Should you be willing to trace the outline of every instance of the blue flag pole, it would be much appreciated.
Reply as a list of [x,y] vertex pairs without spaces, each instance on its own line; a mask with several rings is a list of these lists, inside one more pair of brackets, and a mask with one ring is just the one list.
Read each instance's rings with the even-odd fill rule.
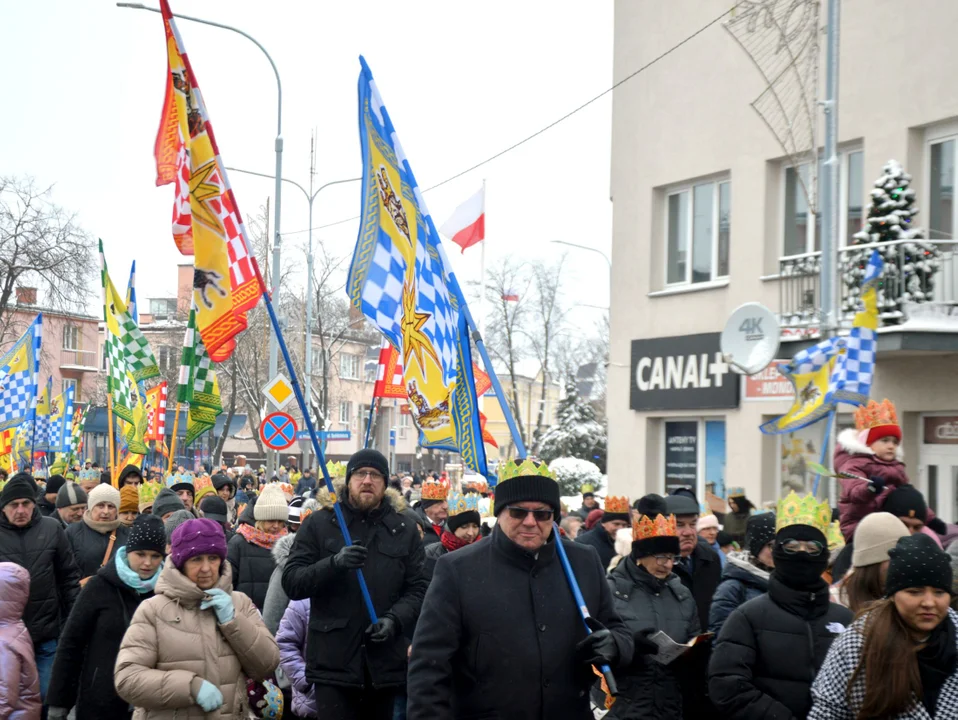
[[[819,464],[824,466],[826,462],[830,436],[836,412],[834,408],[828,415],[825,432],[822,445]],[[813,485],[813,496],[817,497],[821,475],[816,473]]]

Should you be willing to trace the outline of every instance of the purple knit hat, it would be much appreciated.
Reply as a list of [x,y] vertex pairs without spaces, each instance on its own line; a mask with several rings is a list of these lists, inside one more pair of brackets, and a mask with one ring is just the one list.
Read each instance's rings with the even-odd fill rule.
[[227,549],[224,531],[221,525],[212,520],[203,518],[185,521],[175,529],[171,537],[171,549],[170,556],[173,563],[180,570],[187,560],[200,554],[214,554],[225,560],[227,556]]

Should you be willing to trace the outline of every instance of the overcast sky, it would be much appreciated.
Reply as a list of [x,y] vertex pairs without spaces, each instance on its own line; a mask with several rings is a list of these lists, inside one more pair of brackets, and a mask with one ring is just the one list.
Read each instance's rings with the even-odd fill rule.
[[[361,53],[368,61],[421,187],[432,186],[527,136],[608,87],[612,81],[612,2],[491,1],[479,4],[454,1],[254,2],[243,0],[172,0],[173,11],[233,25],[255,36],[272,55],[283,82],[284,177],[308,185],[310,135],[315,127],[318,137],[317,184],[360,175],[356,89]],[[83,227],[104,241],[111,273],[117,285],[125,283],[131,259],[138,262],[138,298],[175,296],[177,253],[170,233],[173,186],[156,187],[152,152],[162,101],[166,63],[161,16],[155,13],[119,8],[107,0],[3,2],[0,43],[6,66],[4,114],[0,120],[0,174],[28,174],[54,187],[54,200],[78,212]],[[551,239],[581,243],[608,253],[612,241],[609,184],[611,96],[606,96],[569,120],[509,154],[425,196],[438,225],[487,180],[487,262],[510,252],[532,259],[570,252],[566,282],[569,302],[608,306],[608,269],[599,255],[550,244]],[[227,165],[273,174],[277,86],[266,59],[250,41],[232,32],[180,20],[180,31],[196,72]],[[304,266],[307,217],[307,202],[297,189],[286,184],[282,198],[283,262]],[[359,183],[326,189],[314,205],[314,227],[353,217],[359,209]],[[273,181],[230,174],[243,217],[252,216],[273,192]],[[354,220],[313,233],[335,256],[351,256],[358,224]],[[456,247],[448,249],[459,275],[466,280],[478,278],[479,248],[460,256]],[[600,311],[579,308],[573,318],[578,323],[598,322]],[[99,314],[97,286],[90,309]]]

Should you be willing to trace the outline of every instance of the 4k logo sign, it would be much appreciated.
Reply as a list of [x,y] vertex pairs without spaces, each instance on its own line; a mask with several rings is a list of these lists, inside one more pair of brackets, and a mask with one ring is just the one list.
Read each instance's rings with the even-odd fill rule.
[[755,341],[764,339],[765,335],[761,327],[762,317],[756,317],[754,318],[746,318],[739,327],[739,331],[743,333],[745,341]]

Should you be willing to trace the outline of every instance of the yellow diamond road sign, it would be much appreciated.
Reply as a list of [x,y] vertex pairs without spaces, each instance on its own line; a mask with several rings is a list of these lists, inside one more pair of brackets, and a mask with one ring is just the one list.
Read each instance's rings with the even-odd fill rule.
[[290,383],[282,374],[279,374],[263,388],[263,393],[271,403],[278,410],[283,410],[294,398],[293,388]]

